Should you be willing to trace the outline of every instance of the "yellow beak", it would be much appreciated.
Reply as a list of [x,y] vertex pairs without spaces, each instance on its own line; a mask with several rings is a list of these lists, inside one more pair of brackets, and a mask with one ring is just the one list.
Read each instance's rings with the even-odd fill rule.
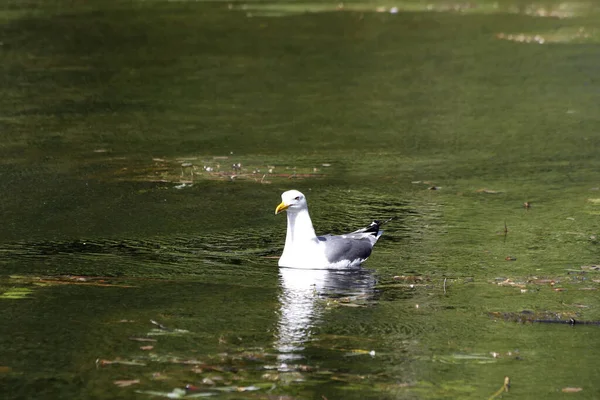
[[282,202],[277,207],[275,211],[275,214],[279,214],[281,212],[285,210],[290,206],[288,205],[287,205]]

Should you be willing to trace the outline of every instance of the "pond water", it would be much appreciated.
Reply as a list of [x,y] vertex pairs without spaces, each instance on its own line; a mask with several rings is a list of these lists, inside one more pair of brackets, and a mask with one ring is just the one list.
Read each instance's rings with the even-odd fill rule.
[[[357,2],[35,1],[6,1],[1,7],[0,186],[1,190],[0,271],[0,389],[5,399],[60,398],[111,399],[184,398],[272,399],[533,398],[600,398],[600,275],[598,245],[600,207],[599,16],[597,3],[581,1]],[[285,215],[273,215],[282,191],[294,188],[306,193],[317,233],[343,233],[394,216],[364,267],[353,271],[296,270],[276,267],[285,239]]]

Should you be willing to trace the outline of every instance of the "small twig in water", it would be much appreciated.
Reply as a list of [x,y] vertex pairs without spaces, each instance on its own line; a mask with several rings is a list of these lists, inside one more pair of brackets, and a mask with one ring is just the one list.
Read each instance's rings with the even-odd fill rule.
[[443,287],[443,291],[445,295],[446,293],[446,284],[447,278],[444,278]]
[[504,379],[504,383],[503,386],[490,397],[489,400],[492,400],[498,397],[504,392],[508,392],[509,390],[510,384],[510,380],[508,376],[507,375]]
[[155,325],[160,329],[165,330],[170,330],[170,329],[154,320],[150,320],[151,323]]

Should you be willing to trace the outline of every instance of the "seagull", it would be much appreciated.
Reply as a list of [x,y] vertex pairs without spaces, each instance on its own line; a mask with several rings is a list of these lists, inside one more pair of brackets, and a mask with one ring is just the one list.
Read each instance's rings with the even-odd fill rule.
[[276,207],[275,214],[287,211],[287,231],[285,245],[282,255],[277,263],[281,267],[312,269],[337,269],[357,267],[369,257],[373,247],[383,232],[378,228],[392,219],[383,222],[374,221],[368,226],[353,232],[341,235],[332,235],[316,236],[309,213],[306,198],[301,192],[295,190],[285,191],[281,196],[282,202]]

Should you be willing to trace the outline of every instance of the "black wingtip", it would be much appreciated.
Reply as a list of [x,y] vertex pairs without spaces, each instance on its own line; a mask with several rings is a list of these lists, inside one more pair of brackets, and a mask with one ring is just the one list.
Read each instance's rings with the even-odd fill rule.
[[374,220],[368,227],[364,228],[364,233],[370,233],[377,234],[379,231],[381,226],[389,222],[395,218],[393,217],[390,218],[384,221]]

